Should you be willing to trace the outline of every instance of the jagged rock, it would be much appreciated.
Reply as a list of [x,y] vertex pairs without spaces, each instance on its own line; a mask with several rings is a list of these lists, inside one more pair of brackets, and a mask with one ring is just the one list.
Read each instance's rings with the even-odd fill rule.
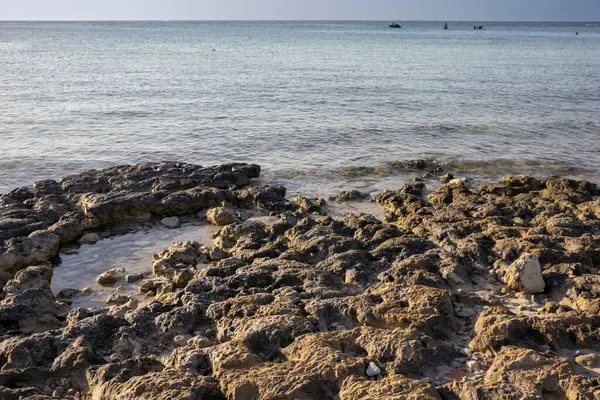
[[286,207],[286,199],[285,201],[286,188],[281,186],[268,186],[266,187],[248,187],[235,192],[235,196],[239,207],[249,209],[256,208],[261,210],[274,211],[283,211]]
[[0,254],[0,270],[6,270],[48,261],[57,255],[59,244],[59,237],[52,233],[45,231],[37,231],[32,233],[27,237],[12,238],[5,241],[4,246],[4,253]]
[[339,192],[336,196],[333,196],[329,198],[330,201],[345,202],[358,201],[367,199],[371,196],[369,194],[361,192],[357,190],[351,190],[349,191],[343,191]]
[[576,356],[575,362],[578,364],[583,366],[592,368],[596,366],[600,363],[600,357],[598,354],[594,353],[590,353],[590,354],[581,355],[577,357]]
[[401,375],[393,375],[380,381],[369,381],[355,376],[351,376],[344,381],[341,387],[339,396],[340,400],[378,399],[385,400],[409,399],[436,400],[441,400],[440,396],[432,385],[427,383],[409,379]]
[[512,347],[506,347],[495,359],[481,380],[469,382],[456,382],[443,388],[440,392],[444,398],[450,398],[451,394],[459,398],[474,398],[495,399],[522,398],[541,399],[550,397],[557,398],[567,398],[561,384],[573,374],[572,368],[566,359],[545,357],[531,350]]
[[292,199],[291,206],[293,210],[308,213],[323,214],[323,208],[326,204],[325,200],[319,199],[311,199],[301,196],[297,196]]
[[206,215],[208,222],[213,225],[219,226],[223,226],[231,224],[237,221],[238,217],[236,213],[233,209],[224,207],[219,207],[208,210]]
[[568,285],[565,298],[561,302],[566,305],[590,315],[599,316],[600,314],[600,276],[587,274],[579,277],[575,277]]
[[439,178],[440,182],[445,183],[450,183],[453,179],[454,181],[454,175],[450,173],[447,173]]
[[[193,398],[486,399],[533,398],[580,399],[597,397],[600,381],[591,373],[600,344],[599,273],[600,267],[600,190],[593,184],[556,178],[541,180],[520,176],[507,176],[500,182],[473,187],[466,181],[450,181],[426,198],[422,181],[373,196],[386,210],[384,223],[370,215],[345,215],[343,220],[315,216],[308,206],[291,212],[282,187],[243,187],[260,171],[252,166],[236,165],[206,168],[184,164],[165,163],[88,172],[56,182],[48,181],[0,197],[0,238],[4,262],[0,277],[3,288],[0,305],[0,397],[55,395],[60,398],[131,399]],[[54,298],[49,288],[53,269],[47,264],[31,266],[27,263],[56,255],[54,243],[71,241],[121,220],[191,214],[221,206],[236,207],[241,219],[219,229],[211,248],[192,242],[177,243],[152,258],[154,278],[139,283],[147,298],[115,292],[104,309],[71,309]],[[536,257],[545,288],[533,290],[518,259],[525,253]],[[404,163],[397,168],[434,168],[426,162]],[[60,298],[67,303],[78,291],[63,291]],[[257,210],[271,214],[254,218]]]

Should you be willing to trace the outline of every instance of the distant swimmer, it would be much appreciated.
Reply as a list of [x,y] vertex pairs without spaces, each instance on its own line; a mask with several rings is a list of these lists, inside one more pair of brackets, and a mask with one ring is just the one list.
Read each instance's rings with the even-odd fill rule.
[[580,35],[579,34],[579,32],[576,32],[576,36]]
[[448,25],[446,22],[443,27],[444,30],[448,30],[449,28],[448,29]]
[[249,35],[248,39],[250,40],[251,38]]

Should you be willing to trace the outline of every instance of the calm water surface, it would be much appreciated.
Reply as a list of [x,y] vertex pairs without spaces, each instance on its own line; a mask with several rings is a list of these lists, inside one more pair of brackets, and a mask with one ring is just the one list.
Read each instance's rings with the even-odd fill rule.
[[388,162],[428,157],[468,174],[493,177],[508,172],[565,175],[600,180],[600,24],[484,23],[486,30],[472,31],[475,22],[451,23],[448,31],[441,30],[442,23],[401,22],[402,29],[387,29],[388,22],[248,22],[56,23],[0,22],[0,193],[42,178],[54,178],[91,168],[146,161],[177,160],[207,165],[235,161],[257,162],[265,168],[265,181],[283,183],[296,190],[322,193],[348,187],[375,187],[395,184],[409,175],[386,167]]

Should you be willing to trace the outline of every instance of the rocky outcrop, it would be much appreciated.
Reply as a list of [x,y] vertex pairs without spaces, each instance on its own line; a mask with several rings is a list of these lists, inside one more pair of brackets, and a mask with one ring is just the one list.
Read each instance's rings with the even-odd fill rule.
[[[599,396],[597,371],[600,349],[600,280],[600,209],[598,188],[590,183],[560,179],[544,180],[508,175],[500,182],[469,188],[463,180],[452,180],[426,197],[422,182],[372,197],[386,208],[385,222],[366,214],[348,214],[342,219],[329,218],[319,202],[304,197],[288,203],[283,187],[242,187],[259,172],[257,167],[242,165],[206,168],[176,164],[159,164],[91,172],[15,192],[2,199],[18,211],[29,204],[50,204],[41,215],[22,210],[23,224],[3,220],[15,235],[4,234],[4,289],[0,307],[0,397],[126,399],[500,399],[526,398],[585,399]],[[218,228],[211,246],[192,241],[175,243],[149,260],[153,275],[139,282],[140,296],[112,295],[103,309],[71,309],[53,296],[49,288],[52,270],[45,262],[66,239],[109,224],[118,219],[199,213]],[[398,168],[429,169],[428,163],[399,165]]]
[[[51,260],[57,253],[59,244],[85,237],[85,230],[103,228],[115,223],[130,219],[171,216],[190,214],[219,205],[222,201],[235,202],[236,196],[231,190],[239,189],[249,184],[251,179],[260,176],[260,166],[244,164],[232,164],[208,168],[189,164],[166,162],[116,167],[104,170],[90,171],[66,177],[59,181],[41,181],[28,188],[21,188],[0,197],[0,270],[8,270]],[[263,196],[264,190],[255,188],[255,198]]]

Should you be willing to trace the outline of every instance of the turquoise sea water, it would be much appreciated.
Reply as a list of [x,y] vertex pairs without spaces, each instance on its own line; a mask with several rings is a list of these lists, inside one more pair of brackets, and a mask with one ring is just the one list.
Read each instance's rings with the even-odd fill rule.
[[[85,169],[163,159],[209,164],[236,161],[256,162],[264,167],[266,181],[286,183],[297,190],[388,185],[405,178],[404,172],[387,168],[388,162],[421,158],[433,159],[466,173],[494,176],[509,172],[570,175],[600,182],[600,23],[521,23],[451,22],[448,32],[441,29],[443,22],[401,22],[402,29],[388,29],[389,22],[94,22],[68,23],[0,22],[0,193],[41,178],[55,178]],[[485,31],[472,31],[475,23],[485,25]]]

